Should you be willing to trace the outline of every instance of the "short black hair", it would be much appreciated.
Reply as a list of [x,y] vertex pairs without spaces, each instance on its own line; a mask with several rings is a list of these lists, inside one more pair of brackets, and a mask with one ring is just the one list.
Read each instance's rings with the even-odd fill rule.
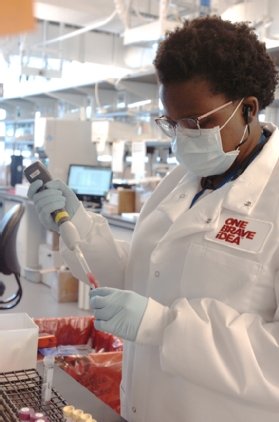
[[261,110],[273,101],[278,76],[275,64],[267,52],[265,44],[259,40],[254,30],[247,22],[235,23],[223,20],[218,16],[207,16],[190,20],[186,20],[181,28],[178,28],[167,34],[165,39],[160,44],[154,62],[159,81],[164,85],[187,81],[194,78],[201,78],[209,81],[214,93],[223,93],[228,99],[235,100],[249,96],[256,96]]

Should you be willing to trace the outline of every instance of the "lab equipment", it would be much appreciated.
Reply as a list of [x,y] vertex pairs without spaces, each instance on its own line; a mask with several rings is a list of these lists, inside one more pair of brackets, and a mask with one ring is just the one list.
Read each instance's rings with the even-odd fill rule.
[[72,419],[73,413],[73,412],[75,409],[75,407],[71,405],[68,405],[63,407],[63,414],[65,421],[66,422],[73,422],[73,417]]
[[21,155],[11,155],[10,174],[11,172],[11,186],[15,186],[16,184],[20,184],[22,183],[23,169],[23,156]]
[[102,201],[106,196],[108,192],[111,187],[112,179],[112,172],[111,167],[75,164],[70,164],[68,173],[67,184],[75,193],[80,200],[84,202],[88,202],[93,204],[97,207],[101,207]]
[[[70,250],[74,252],[84,272],[85,272],[88,283],[91,287],[98,287],[84,256],[78,244],[80,237],[75,225],[71,222],[69,214],[65,209],[57,209],[52,213],[52,217],[55,222],[59,227],[59,232],[65,244]],[[43,184],[40,190],[45,189],[45,184],[53,179],[50,174],[44,165],[40,161],[36,161],[29,166],[23,171],[28,181],[31,183],[37,180],[41,180]]]
[[81,417],[84,413],[82,409],[74,409],[72,413],[73,422],[74,421],[79,421]]
[[[13,409],[13,412],[18,418],[10,418],[11,421],[18,420],[26,420],[30,421],[32,413],[32,416],[37,412],[45,415],[44,418],[48,417],[50,421],[56,422],[63,420],[62,408],[68,403],[53,389],[51,399],[49,403],[43,405],[41,398],[41,392],[43,380],[36,369],[28,369],[19,371],[1,372],[0,375],[0,397],[4,397],[5,403],[5,416],[10,416],[9,414]],[[29,412],[28,419],[19,419],[25,417],[19,413],[22,408],[29,408]],[[8,420],[6,417],[5,422]]]
[[97,159],[96,144],[91,141],[92,131],[92,124],[90,120],[67,119],[45,117],[35,118],[34,135],[34,145],[37,151],[47,157],[47,163],[49,171],[55,179],[59,179],[66,183],[69,165],[72,163],[93,165],[97,165]]
[[34,414],[34,409],[29,407],[23,407],[19,409],[18,414],[19,421],[30,421],[30,417],[33,412]]
[[59,225],[53,220],[52,213],[53,212],[59,209],[65,209],[69,216],[69,220],[73,217],[80,205],[80,202],[72,190],[68,188],[66,184],[58,179],[49,181],[45,186],[42,180],[36,179],[30,186],[27,193],[28,198],[34,202],[36,209],[38,213],[39,219],[45,228],[52,231],[59,232]]
[[44,369],[43,377],[42,392],[42,401],[44,404],[49,402],[51,399],[53,380],[54,360],[54,356],[52,355],[48,355],[43,358]]
[[88,413],[83,413],[85,412],[81,409],[77,409],[73,406],[72,405],[68,405],[64,407],[63,408],[63,414],[65,422],[76,422],[74,421],[81,422],[98,422],[92,416],[92,415]]
[[97,422],[96,419],[95,419],[89,414],[85,414],[81,416],[80,421],[81,422]]
[[42,420],[42,418],[45,422],[45,416],[43,412],[32,412],[34,413],[30,413],[30,422],[37,422],[38,420]]
[[[18,257],[17,242],[17,235],[20,224],[25,208],[23,204],[16,204],[6,212],[0,222],[0,273],[7,275],[5,276],[13,275],[16,281],[17,287],[16,291],[4,299],[1,298],[0,303],[0,310],[10,309],[15,307],[20,302],[22,295],[22,289],[20,275],[21,277],[21,269]],[[3,282],[4,289],[5,291],[5,285]],[[6,279],[8,282],[9,278]]]

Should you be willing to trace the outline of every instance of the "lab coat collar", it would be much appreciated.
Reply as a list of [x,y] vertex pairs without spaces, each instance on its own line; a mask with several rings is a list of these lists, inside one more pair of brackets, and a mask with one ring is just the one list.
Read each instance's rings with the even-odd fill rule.
[[264,126],[273,133],[261,152],[253,161],[245,171],[233,183],[224,199],[223,207],[236,212],[240,214],[247,215],[251,214],[259,199],[264,189],[270,178],[279,157],[279,131],[277,127],[271,123],[269,123]]

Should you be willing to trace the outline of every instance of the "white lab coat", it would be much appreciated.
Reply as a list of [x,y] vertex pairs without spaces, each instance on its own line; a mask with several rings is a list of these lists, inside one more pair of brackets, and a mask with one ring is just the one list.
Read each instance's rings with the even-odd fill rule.
[[[189,204],[199,188],[199,179],[178,166],[162,181],[144,207],[135,229],[131,245],[114,239],[103,216],[86,213],[81,206],[73,220],[79,228],[82,238],[82,248],[100,284],[130,289],[150,298],[137,338],[138,343],[126,342],[124,348],[123,376],[121,388],[122,414],[129,422],[271,422],[279,420],[279,201],[279,130],[270,124],[273,134],[262,151],[239,178],[204,196],[189,210]],[[79,266],[70,252],[65,250],[63,254],[74,274],[82,278]],[[158,326],[157,337],[149,328]],[[173,316],[166,319],[166,310]]]

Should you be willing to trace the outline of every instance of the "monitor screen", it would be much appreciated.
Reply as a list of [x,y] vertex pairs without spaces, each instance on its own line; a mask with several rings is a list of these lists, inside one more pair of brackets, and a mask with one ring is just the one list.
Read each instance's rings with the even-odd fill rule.
[[93,166],[89,165],[74,164],[70,164],[69,169],[67,182],[68,186],[72,189],[80,200],[95,203],[101,206],[101,200],[105,197],[111,186],[112,178],[112,171],[110,167]]

